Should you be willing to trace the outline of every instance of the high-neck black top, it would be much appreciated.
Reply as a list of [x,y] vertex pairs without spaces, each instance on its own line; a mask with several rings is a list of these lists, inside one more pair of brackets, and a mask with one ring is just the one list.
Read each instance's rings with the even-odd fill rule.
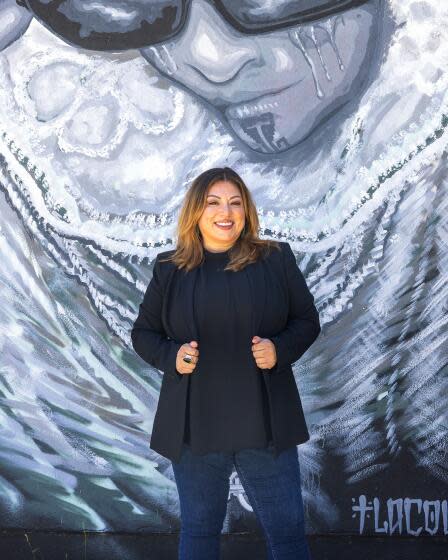
[[[237,451],[241,449],[266,447],[272,439],[267,394],[261,371],[257,367],[252,351],[252,337],[258,334],[250,332],[252,306],[257,303],[252,301],[249,282],[244,269],[236,272],[223,270],[229,259],[229,250],[222,252],[211,252],[204,248],[205,258],[199,269],[194,291],[194,312],[198,327],[199,360],[189,380],[184,441],[190,445],[193,453],[200,454],[217,451]],[[200,411],[192,415],[191,410]]]

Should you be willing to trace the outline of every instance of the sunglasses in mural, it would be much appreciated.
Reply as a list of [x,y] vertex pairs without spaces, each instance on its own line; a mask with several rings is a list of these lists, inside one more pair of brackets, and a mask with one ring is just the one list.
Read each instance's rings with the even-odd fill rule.
[[[183,30],[189,14],[192,0],[172,0],[117,2],[110,0],[95,1],[89,0],[17,0],[17,4],[27,7],[39,21],[63,39],[73,44],[88,49],[111,51],[139,48],[163,42],[172,38]],[[312,22],[366,3],[369,0],[280,0],[273,2],[266,0],[215,0],[209,2],[234,29],[244,34],[259,34],[294,25]]]

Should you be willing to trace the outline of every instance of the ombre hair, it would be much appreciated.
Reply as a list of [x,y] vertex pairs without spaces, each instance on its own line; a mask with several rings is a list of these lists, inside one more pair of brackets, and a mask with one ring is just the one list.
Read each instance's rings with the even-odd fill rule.
[[275,240],[263,240],[258,237],[259,223],[256,207],[249,191],[241,177],[229,167],[207,169],[194,179],[186,194],[183,206],[180,212],[177,228],[177,246],[175,252],[166,259],[160,259],[160,262],[170,261],[175,263],[178,268],[184,268],[188,272],[203,262],[204,256],[202,237],[198,224],[200,218],[207,204],[207,195],[210,188],[215,182],[222,181],[231,182],[239,189],[245,212],[245,225],[239,237],[230,249],[229,254],[229,262],[224,270],[237,271],[267,255],[273,247],[281,250],[280,245]]

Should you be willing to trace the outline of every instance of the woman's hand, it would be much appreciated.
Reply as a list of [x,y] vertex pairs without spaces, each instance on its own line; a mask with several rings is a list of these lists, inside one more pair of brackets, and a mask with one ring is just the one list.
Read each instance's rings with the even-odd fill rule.
[[[176,370],[181,374],[191,374],[195,368],[198,361],[199,351],[197,348],[199,343],[196,341],[191,341],[190,343],[186,343],[181,346],[178,351],[176,359]],[[186,353],[193,357],[191,363],[186,363],[183,359]]]
[[252,352],[258,367],[264,369],[271,369],[276,364],[277,360],[276,349],[274,344],[271,340],[266,338],[262,338],[258,336],[254,336],[252,340],[253,343],[252,348]]

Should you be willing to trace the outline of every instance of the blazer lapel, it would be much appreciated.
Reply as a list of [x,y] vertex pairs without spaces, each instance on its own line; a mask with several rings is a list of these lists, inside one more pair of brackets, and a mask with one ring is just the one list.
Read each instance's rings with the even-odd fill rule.
[[183,318],[185,326],[185,331],[191,334],[191,340],[199,341],[198,328],[195,320],[194,305],[194,288],[199,268],[197,267],[185,274],[182,270],[179,274],[184,274],[184,278],[182,279],[183,291],[182,306],[184,311],[183,314]]
[[259,335],[259,329],[263,315],[263,311],[265,307],[266,289],[266,284],[264,268],[264,264],[261,260],[246,267],[245,270],[250,284],[252,300],[252,336]]
[[[251,287],[252,301],[252,331],[253,335],[261,336],[260,329],[261,322],[263,318],[263,313],[266,307],[267,289],[268,285],[266,278],[265,266],[268,266],[265,261],[261,260],[246,268]],[[261,372],[267,388],[269,399],[270,401],[270,390],[269,386],[270,374],[270,369],[264,368],[259,368]]]

